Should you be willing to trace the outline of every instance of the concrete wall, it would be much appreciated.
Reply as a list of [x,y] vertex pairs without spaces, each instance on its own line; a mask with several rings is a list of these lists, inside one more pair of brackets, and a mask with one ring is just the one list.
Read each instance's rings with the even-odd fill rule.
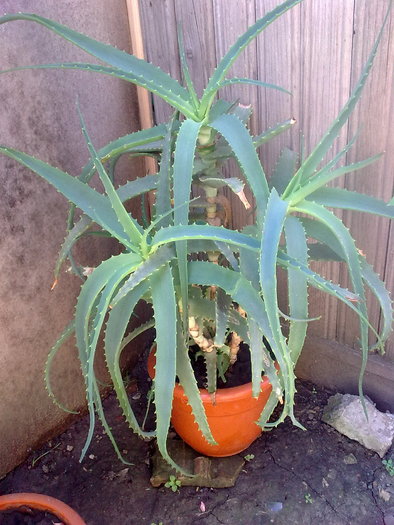
[[[0,157],[0,454],[0,477],[20,462],[33,447],[65,425],[66,415],[53,404],[44,388],[43,371],[48,350],[72,317],[80,280],[63,271],[57,287],[51,292],[54,265],[60,245],[64,237],[67,206],[65,199],[43,180],[5,157]],[[80,130],[74,103],[78,95],[94,144],[98,147],[138,127],[135,91],[130,85],[108,77],[70,71],[24,71],[0,76],[0,143],[19,148],[75,175],[89,158]],[[88,35],[126,50],[130,47],[125,3],[121,0],[52,1],[2,0],[1,13],[24,11],[36,13],[56,20]],[[90,61],[90,57],[42,27],[30,22],[15,22],[0,26],[1,70],[20,65],[67,61]],[[62,349],[53,367],[54,389],[60,400],[72,409],[84,405],[84,391],[73,341]],[[100,256],[109,256],[112,246],[90,241],[79,250],[86,265],[93,265]],[[121,178],[132,178],[143,171],[140,163],[126,163],[121,164]]]

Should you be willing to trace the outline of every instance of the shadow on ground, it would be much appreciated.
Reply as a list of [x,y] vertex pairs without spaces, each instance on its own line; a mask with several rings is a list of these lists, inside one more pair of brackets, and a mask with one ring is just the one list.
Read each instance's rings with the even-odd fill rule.
[[[228,489],[201,489],[182,487],[175,493],[166,488],[152,488],[149,482],[150,472],[149,460],[151,444],[142,441],[128,431],[119,412],[115,398],[111,395],[104,403],[111,425],[126,458],[135,465],[129,467],[119,462],[108,439],[98,425],[85,461],[79,464],[79,455],[89,428],[86,416],[41,450],[34,452],[29,459],[0,482],[0,493],[23,492],[40,492],[59,498],[74,507],[90,525],[219,525],[262,525],[266,524],[289,525],[394,525],[394,479],[385,469],[379,457],[321,422],[322,409],[331,393],[307,383],[299,382],[296,403],[296,416],[309,431],[303,431],[286,422],[271,432],[264,433],[243,455],[255,456],[247,462],[234,488]],[[131,382],[131,397],[138,398],[137,384]],[[146,390],[146,380],[139,383],[143,397]],[[134,399],[137,410],[141,400]]]

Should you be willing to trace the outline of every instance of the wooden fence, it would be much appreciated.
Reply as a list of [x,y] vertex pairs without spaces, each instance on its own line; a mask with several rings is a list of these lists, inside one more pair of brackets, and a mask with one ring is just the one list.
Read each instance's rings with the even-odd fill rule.
[[[233,66],[233,76],[255,78],[283,86],[292,92],[292,97],[276,91],[248,86],[234,86],[224,89],[222,95],[229,100],[239,99],[244,104],[251,103],[255,109],[250,124],[253,133],[258,133],[278,122],[294,117],[297,123],[292,130],[275,139],[260,150],[265,172],[270,173],[282,148],[286,146],[298,151],[302,135],[306,151],[310,151],[344,104],[357,80],[382,23],[389,1],[382,0],[304,0],[302,4],[292,9],[273,24],[251,44]],[[258,18],[279,4],[279,0],[140,0],[145,49],[148,59],[179,79],[180,67],[177,45],[177,23],[182,25],[188,62],[199,94],[218,60],[241,33]],[[394,17],[390,17],[370,78],[361,99],[348,124],[343,129],[330,155],[334,155],[358,132],[359,136],[345,162],[360,160],[381,151],[386,151],[384,158],[360,172],[346,176],[338,185],[389,200],[393,194],[394,168],[393,134],[390,128],[394,115],[393,67],[394,63],[394,39],[390,38]],[[311,315],[323,312],[322,320],[311,323],[309,332],[316,337],[310,339],[303,367],[316,375],[312,369],[322,363],[319,353],[326,354],[328,369],[332,361],[337,362],[331,375],[340,373],[343,344],[357,348],[358,330],[356,317],[330,297],[311,290]],[[341,215],[355,237],[358,248],[367,253],[367,258],[392,291],[394,287],[394,236],[389,220],[355,212],[351,214],[346,212]],[[383,368],[390,368],[389,379],[394,380],[394,338],[387,344],[385,357],[372,358],[369,373],[381,376]],[[332,280],[346,285],[345,269],[339,264],[319,264],[315,268]],[[171,109],[154,97],[153,105],[156,122],[167,120]],[[244,224],[248,219],[241,205],[234,200],[234,227]],[[380,324],[380,312],[372,297],[368,299],[374,325]],[[356,352],[351,353],[354,366],[358,364]],[[389,405],[394,407],[394,395]],[[331,352],[337,342],[341,345]]]

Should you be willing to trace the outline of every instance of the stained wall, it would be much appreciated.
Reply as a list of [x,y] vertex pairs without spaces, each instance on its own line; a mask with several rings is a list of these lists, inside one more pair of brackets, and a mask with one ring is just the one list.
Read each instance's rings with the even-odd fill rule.
[[[0,466],[0,476],[6,473],[40,442],[64,426],[68,415],[53,404],[44,388],[43,371],[48,350],[71,319],[81,281],[69,273],[65,264],[56,288],[51,292],[54,265],[64,236],[68,204],[50,185],[8,158],[0,156]],[[53,70],[49,71],[24,71],[0,75],[0,143],[21,149],[76,176],[88,159],[88,152],[81,134],[75,103],[78,96],[94,145],[98,148],[110,141],[139,127],[134,87],[112,78],[79,72]],[[88,35],[130,51],[129,33],[125,3],[119,0],[109,3],[104,0],[76,0],[54,1],[2,0],[1,13],[33,12],[56,20]],[[0,70],[22,65],[69,61],[92,61],[89,56],[37,24],[19,21],[0,26]],[[84,391],[73,339],[59,353],[53,365],[53,388],[60,401],[69,408],[78,409],[84,406]],[[99,258],[109,256],[116,247],[102,241],[96,243],[91,239],[80,246],[79,254],[84,265],[93,267]],[[140,163],[121,162],[119,179],[131,178],[143,174]],[[103,362],[98,364],[105,379]]]

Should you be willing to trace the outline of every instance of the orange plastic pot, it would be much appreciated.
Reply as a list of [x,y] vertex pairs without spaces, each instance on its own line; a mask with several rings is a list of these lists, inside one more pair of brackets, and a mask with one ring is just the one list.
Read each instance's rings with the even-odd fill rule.
[[[180,437],[195,450],[205,455],[216,457],[222,457],[234,455],[243,451],[261,434],[262,430],[256,423],[270,395],[272,387],[268,379],[265,375],[261,383],[261,390],[258,398],[252,397],[252,383],[230,388],[220,389],[216,392],[216,402],[213,406],[210,395],[206,389],[200,389],[200,393],[211,431],[218,445],[211,445],[207,443],[196,423],[182,386],[175,384],[171,421],[174,428]],[[155,355],[152,349],[148,359],[148,370],[150,377],[154,378]]]
[[85,521],[70,507],[68,505],[57,499],[46,495],[33,493],[14,493],[16,494],[11,494],[0,496],[0,512],[6,510],[17,510],[21,507],[28,507],[36,510],[49,512],[59,518],[66,525],[86,525]]

